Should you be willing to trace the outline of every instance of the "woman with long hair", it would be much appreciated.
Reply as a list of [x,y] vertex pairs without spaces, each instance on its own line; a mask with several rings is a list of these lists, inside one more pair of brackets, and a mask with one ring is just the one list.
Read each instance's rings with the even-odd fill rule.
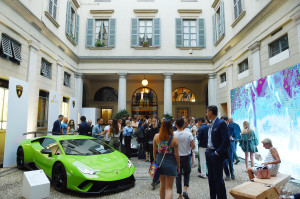
[[248,170],[248,162],[249,154],[247,153],[250,153],[251,167],[254,167],[254,156],[255,152],[258,152],[257,147],[258,143],[258,139],[257,139],[253,130],[251,128],[250,130],[250,125],[248,121],[244,121],[243,124],[244,129],[242,130],[241,135],[241,139],[239,140],[240,144],[239,144],[244,152],[245,154],[245,158],[246,170]]
[[72,135],[76,134],[75,126],[74,121],[75,120],[71,119],[68,124],[67,131],[67,135]]
[[119,150],[120,145],[119,136],[120,138],[120,133],[118,124],[118,120],[117,119],[113,119],[112,124],[109,130],[108,134],[108,138],[111,138],[109,142],[109,145],[116,149],[117,150]]
[[[178,139],[173,135],[173,131],[172,122],[169,120],[163,120],[159,133],[155,135],[153,142],[153,152],[154,160],[160,167],[160,177],[159,177],[161,185],[160,186],[160,199],[173,199],[173,188],[174,180],[178,173],[179,173],[180,163],[178,151]],[[170,145],[168,144],[171,139]]]

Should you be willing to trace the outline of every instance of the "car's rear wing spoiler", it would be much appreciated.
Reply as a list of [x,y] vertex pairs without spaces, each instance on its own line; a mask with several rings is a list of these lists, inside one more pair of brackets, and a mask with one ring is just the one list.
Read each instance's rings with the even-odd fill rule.
[[30,135],[34,134],[34,137],[37,137],[37,133],[38,134],[46,135],[44,134],[49,135],[53,135],[52,132],[48,131],[33,131],[31,132],[27,132],[22,134],[25,135]]

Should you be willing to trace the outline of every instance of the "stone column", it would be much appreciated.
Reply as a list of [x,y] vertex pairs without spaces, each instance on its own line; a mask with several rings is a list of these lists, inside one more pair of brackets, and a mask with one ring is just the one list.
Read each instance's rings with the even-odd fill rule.
[[36,125],[37,115],[35,114],[35,110],[37,110],[34,105],[37,103],[37,98],[38,92],[35,93],[36,89],[35,89],[37,70],[37,54],[40,48],[39,44],[33,41],[29,41],[29,64],[28,69],[27,80],[29,84],[29,89],[28,112],[27,131],[30,132],[35,130]]
[[260,41],[256,41],[255,43],[250,46],[249,45],[249,50],[250,49],[252,54],[253,68],[253,79],[256,80],[260,79],[262,77],[261,74],[261,69],[260,52]]
[[208,105],[216,105],[217,107],[216,94],[217,90],[216,81],[216,75],[215,73],[211,73],[209,74],[208,75],[208,79],[209,77],[208,82]]
[[173,73],[164,73],[164,114],[168,114],[172,115],[172,77]]
[[126,110],[126,79],[127,73],[118,73],[119,78],[119,82],[118,97],[118,112],[122,110]]
[[81,73],[76,73],[74,74],[75,78],[75,87],[74,85],[75,91],[74,89],[75,96],[77,100],[77,110],[78,114],[77,121],[81,121],[79,119],[81,115],[82,104],[83,92],[83,74]]
[[228,93],[229,91],[227,103],[228,117],[231,117],[231,91],[233,88],[233,64],[230,64],[227,68],[227,74],[228,80],[227,78],[228,86]]

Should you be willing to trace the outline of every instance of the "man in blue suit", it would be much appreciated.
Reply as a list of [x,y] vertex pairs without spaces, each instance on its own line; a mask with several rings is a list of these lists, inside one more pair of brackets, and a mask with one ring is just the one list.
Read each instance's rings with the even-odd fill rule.
[[235,146],[233,154],[233,160],[236,160],[235,164],[238,164],[240,161],[236,153],[237,145],[238,141],[240,138],[241,131],[240,127],[237,123],[233,122],[233,118],[229,118],[228,123],[229,121],[229,123],[228,127],[232,127],[234,130],[234,140]]
[[208,130],[208,141],[206,153],[205,152],[208,171],[208,179],[210,190],[210,199],[227,199],[225,184],[223,178],[223,169],[224,161],[228,156],[228,149],[230,142],[228,133],[227,124],[222,120],[217,117],[218,112],[218,108],[213,105],[207,107],[206,112],[206,117],[212,122]]
[[61,122],[63,119],[63,115],[59,115],[58,117],[58,121],[57,119],[53,124],[53,126],[52,131],[53,135],[61,135],[63,134]]

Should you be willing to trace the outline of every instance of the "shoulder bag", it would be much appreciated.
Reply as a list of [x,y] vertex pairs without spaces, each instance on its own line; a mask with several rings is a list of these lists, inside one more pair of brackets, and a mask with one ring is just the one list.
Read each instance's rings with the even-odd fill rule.
[[[166,152],[165,150],[165,152],[162,159],[160,163],[160,165],[159,165],[155,162],[153,161],[151,165],[150,164],[149,173],[151,177],[152,177],[155,182],[159,179],[160,172],[159,169],[164,159]],[[172,135],[168,143],[168,148],[169,148],[171,141],[173,137]]]

